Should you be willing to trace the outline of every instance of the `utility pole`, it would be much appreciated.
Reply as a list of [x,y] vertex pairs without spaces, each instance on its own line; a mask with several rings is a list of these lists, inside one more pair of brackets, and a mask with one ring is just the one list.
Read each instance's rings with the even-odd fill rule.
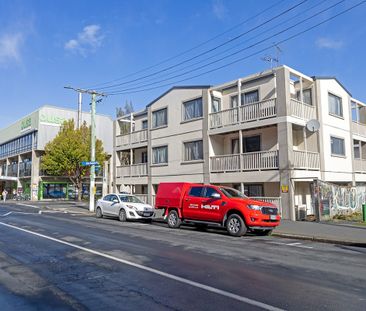
[[86,93],[91,95],[91,157],[90,174],[90,178],[89,201],[89,211],[94,212],[95,208],[95,201],[94,203],[96,189],[95,188],[95,146],[96,142],[95,129],[96,101],[96,96],[106,96],[105,94],[97,92],[93,90],[88,90],[70,87],[71,86],[66,86],[65,89],[71,89],[79,93],[79,100],[82,93]]
[[82,123],[82,92],[79,92],[78,95],[78,114],[77,127],[80,128]]

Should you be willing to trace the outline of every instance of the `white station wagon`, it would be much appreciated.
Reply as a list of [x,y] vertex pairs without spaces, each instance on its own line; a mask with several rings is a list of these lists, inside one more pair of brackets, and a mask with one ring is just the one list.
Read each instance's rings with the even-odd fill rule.
[[104,216],[109,216],[118,217],[120,221],[125,221],[128,219],[144,219],[150,221],[154,214],[154,208],[151,206],[141,201],[140,199],[133,195],[127,194],[108,194],[101,199],[97,201],[96,208],[96,217],[101,218]]

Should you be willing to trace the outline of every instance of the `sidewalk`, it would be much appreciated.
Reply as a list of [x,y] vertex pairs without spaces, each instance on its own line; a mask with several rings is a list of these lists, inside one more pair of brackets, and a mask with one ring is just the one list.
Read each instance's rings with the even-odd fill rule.
[[298,221],[282,220],[280,226],[274,230],[272,235],[281,237],[294,238],[322,242],[346,245],[350,245],[362,247],[366,247],[366,226],[360,226],[342,223],[322,222],[321,223],[315,222]]
[[83,201],[79,202],[73,201],[17,201],[16,203],[20,205],[26,205],[33,206],[42,210],[49,210],[62,212],[71,213],[87,214],[91,215],[94,214],[89,211],[89,202],[85,202]]

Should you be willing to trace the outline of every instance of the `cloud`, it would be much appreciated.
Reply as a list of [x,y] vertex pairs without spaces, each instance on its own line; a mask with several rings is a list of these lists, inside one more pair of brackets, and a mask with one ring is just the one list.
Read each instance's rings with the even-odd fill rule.
[[11,34],[5,34],[0,37],[0,63],[5,63],[9,62],[14,61],[18,63],[21,61],[21,47],[23,43],[24,39],[24,36],[20,33],[15,33]]
[[316,44],[319,48],[332,49],[336,50],[341,48],[344,46],[344,42],[341,40],[336,40],[329,38],[321,37],[323,38],[319,38],[316,40]]
[[222,20],[226,17],[227,13],[227,9],[223,3],[222,0],[215,0],[212,5],[212,11],[214,15],[217,19]]
[[101,27],[98,25],[88,25],[83,28],[82,32],[78,33],[76,38],[70,40],[65,43],[64,48],[69,51],[73,52],[78,53],[84,56],[89,52],[95,52],[97,48],[101,47],[104,36],[100,34]]

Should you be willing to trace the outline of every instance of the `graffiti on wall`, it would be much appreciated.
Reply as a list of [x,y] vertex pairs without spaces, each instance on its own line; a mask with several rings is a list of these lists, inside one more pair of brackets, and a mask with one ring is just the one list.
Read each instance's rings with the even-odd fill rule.
[[337,215],[344,214],[351,214],[355,212],[361,212],[362,204],[366,203],[366,186],[358,186],[354,187],[348,186],[341,186],[321,181],[317,181],[317,189],[314,189],[313,195],[318,196],[319,194],[319,209],[321,217],[329,217],[331,218]]

